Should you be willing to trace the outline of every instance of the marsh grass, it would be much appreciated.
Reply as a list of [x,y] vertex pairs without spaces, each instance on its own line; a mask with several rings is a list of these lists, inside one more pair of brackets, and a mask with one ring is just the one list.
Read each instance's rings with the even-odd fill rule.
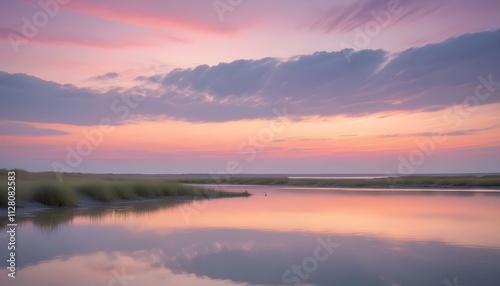
[[35,187],[32,194],[31,199],[38,202],[48,206],[67,207],[76,205],[76,194],[74,190],[63,184],[49,183],[44,183]]
[[116,200],[120,198],[116,189],[112,186],[106,183],[93,182],[88,184],[77,186],[76,189],[78,193],[84,195],[97,201],[106,202]]
[[[169,181],[154,179],[144,179],[140,180],[108,181],[95,181],[76,185],[77,192],[94,200],[104,202],[108,202],[118,200],[135,200],[139,198],[143,198],[180,197],[200,198],[221,197],[248,196],[251,194],[245,193],[241,193],[221,192],[201,187],[195,186],[185,185]],[[215,195],[209,195],[213,193]]]
[[127,184],[120,183],[116,183],[110,186],[111,190],[114,194],[114,197],[117,199],[128,200],[132,200],[135,198],[134,195],[133,191],[131,189]]
[[[49,206],[62,207],[76,206],[79,196],[84,196],[96,201],[103,202],[110,202],[120,200],[135,200],[143,198],[182,197],[194,199],[202,199],[243,196],[248,196],[251,194],[243,193],[220,192],[206,188],[197,186],[185,185],[173,181],[157,178],[146,178],[138,176],[79,174],[64,174],[65,178],[63,183],[58,182],[54,173],[31,173],[24,170],[16,170],[16,200],[20,200],[35,201]],[[1,192],[0,197],[0,206],[7,207],[7,192]],[[0,181],[6,181],[7,174],[7,170],[0,168]]]

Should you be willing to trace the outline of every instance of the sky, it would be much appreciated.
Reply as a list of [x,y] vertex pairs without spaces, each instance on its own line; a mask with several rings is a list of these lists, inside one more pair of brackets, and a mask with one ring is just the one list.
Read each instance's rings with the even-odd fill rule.
[[112,173],[202,173],[225,174],[262,173],[331,174],[366,173],[407,175],[423,173],[492,173],[500,171],[500,4],[497,0],[338,0],[251,0],[143,0],[3,0],[0,4],[0,168],[21,168],[33,171]]

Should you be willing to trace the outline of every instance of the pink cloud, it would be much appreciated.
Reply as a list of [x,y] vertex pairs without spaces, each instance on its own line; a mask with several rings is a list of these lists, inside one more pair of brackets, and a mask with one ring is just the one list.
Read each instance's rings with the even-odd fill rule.
[[[62,46],[82,46],[98,48],[114,49],[132,47],[149,47],[158,45],[159,41],[150,41],[147,39],[123,38],[115,37],[115,39],[100,39],[94,36],[86,37],[81,35],[77,36],[73,35],[64,35],[61,34],[57,35],[47,35],[34,37],[30,39],[26,38],[26,43],[34,43],[55,45]],[[23,35],[12,30],[4,29],[0,28],[0,38],[8,42],[17,46],[16,42],[23,42]],[[175,38],[171,41],[178,42],[185,42]]]
[[232,25],[227,25],[221,22],[213,8],[211,1],[156,1],[152,0],[144,1],[122,1],[112,0],[107,2],[97,1],[81,1],[73,3],[64,7],[64,9],[99,17],[105,19],[121,22],[144,26],[157,27],[167,29],[179,29],[197,32],[208,33],[231,33],[236,31],[239,27]]

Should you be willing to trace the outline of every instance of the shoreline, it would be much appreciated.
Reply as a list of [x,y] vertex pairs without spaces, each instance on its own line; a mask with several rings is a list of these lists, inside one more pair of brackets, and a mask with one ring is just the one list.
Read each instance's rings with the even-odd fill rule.
[[381,186],[376,185],[370,186],[348,186],[336,185],[328,186],[306,185],[280,184],[239,184],[235,183],[233,184],[229,183],[221,184],[197,183],[184,183],[195,186],[202,186],[213,187],[217,186],[226,187],[234,186],[247,187],[267,187],[281,187],[291,189],[313,189],[336,190],[345,189],[349,191],[384,192],[382,191],[393,192],[397,192],[414,191],[418,190],[430,192],[462,192],[485,193],[500,193],[500,187],[471,187],[449,186],[409,186],[411,185],[393,187]]
[[238,187],[281,187],[284,189],[309,189],[313,190],[317,189],[330,190],[347,190],[346,192],[354,191],[379,192],[404,192],[409,191],[411,192],[419,190],[425,192],[459,192],[466,193],[464,192],[479,193],[500,193],[500,187],[472,187],[442,186],[438,187],[432,186],[396,186],[398,187],[372,186],[327,186],[305,185],[279,184],[213,184],[202,183],[198,184],[190,183],[185,183],[191,185],[196,186],[217,187],[215,186],[224,187],[229,187],[233,186]]

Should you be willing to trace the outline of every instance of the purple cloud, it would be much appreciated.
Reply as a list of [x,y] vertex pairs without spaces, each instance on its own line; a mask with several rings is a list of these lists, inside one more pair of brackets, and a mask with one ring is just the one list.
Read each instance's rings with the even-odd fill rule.
[[114,79],[117,79],[120,75],[119,73],[115,72],[109,72],[104,74],[95,76],[91,78],[90,79],[90,80],[103,81]]
[[42,128],[35,127],[27,124],[21,123],[12,123],[8,124],[0,124],[0,135],[4,135],[27,136],[49,136],[66,135],[70,133],[64,131],[52,129]]

